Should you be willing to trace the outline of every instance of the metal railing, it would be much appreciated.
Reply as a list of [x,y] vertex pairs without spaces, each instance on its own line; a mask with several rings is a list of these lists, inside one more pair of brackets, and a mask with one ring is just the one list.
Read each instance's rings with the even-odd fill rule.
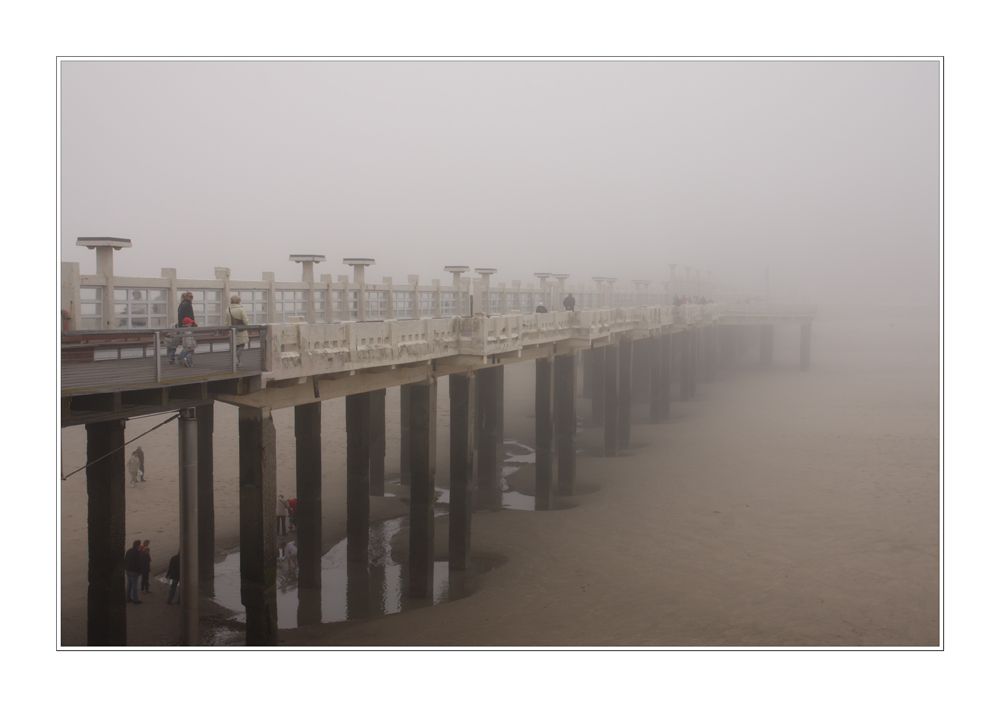
[[[106,331],[67,331],[62,333],[61,358],[61,387],[63,393],[138,388],[150,385],[184,383],[233,375],[259,374],[265,370],[267,326],[201,327],[187,329],[128,330]],[[167,335],[179,333],[194,335],[196,345],[193,351],[191,367],[168,361]],[[247,331],[250,341],[240,353],[238,366],[236,340],[237,331]],[[180,353],[183,348],[182,344],[175,354]]]

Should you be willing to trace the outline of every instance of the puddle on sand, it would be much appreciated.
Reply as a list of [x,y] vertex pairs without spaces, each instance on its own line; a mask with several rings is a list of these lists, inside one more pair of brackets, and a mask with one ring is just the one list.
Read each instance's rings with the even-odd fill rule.
[[502,507],[517,510],[535,511],[535,498],[510,489],[506,477],[520,469],[522,464],[534,464],[536,460],[535,450],[528,446],[511,439],[503,439],[503,448],[506,457],[502,461],[500,481],[502,496]]
[[[409,524],[409,518],[400,517],[373,524],[369,529],[369,561],[367,565],[349,564],[347,560],[347,539],[337,543],[321,559],[321,589],[317,591],[298,588],[298,569],[288,569],[287,562],[279,563],[276,582],[278,628],[283,629],[318,623],[329,623],[389,614],[456,600],[468,596],[467,582],[474,576],[493,569],[493,564],[475,560],[470,570],[449,572],[448,561],[434,562],[433,599],[413,599],[408,596],[408,574],[406,566],[392,557],[392,538]],[[234,619],[241,622],[246,620],[240,594],[240,554],[238,549],[227,554],[215,564],[214,601],[236,613]],[[435,516],[447,513],[446,508],[435,508]]]

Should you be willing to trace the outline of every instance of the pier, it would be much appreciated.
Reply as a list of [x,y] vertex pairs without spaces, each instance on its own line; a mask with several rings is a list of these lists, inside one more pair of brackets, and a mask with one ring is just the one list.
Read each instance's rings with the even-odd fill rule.
[[[504,366],[529,360],[535,363],[536,510],[550,510],[554,497],[575,494],[576,420],[583,415],[604,427],[604,456],[617,457],[630,447],[633,401],[649,401],[651,423],[669,420],[671,389],[683,401],[738,357],[758,348],[761,368],[772,366],[775,326],[799,326],[799,368],[809,369],[814,306],[741,301],[717,291],[709,277],[676,277],[676,265],[657,289],[648,281],[634,281],[628,290],[611,277],[591,277],[592,284],[572,284],[568,274],[536,273],[537,283],[493,282],[496,270],[443,264],[451,283],[410,276],[405,283],[365,281],[372,259],[343,258],[353,275],[314,275],[324,255],[292,254],[289,259],[302,265],[301,282],[276,282],[272,272],[257,280],[234,280],[227,268],[215,268],[215,280],[190,280],[165,267],[159,279],[115,276],[112,253],[132,243],[122,239],[80,239],[79,245],[96,250],[97,273],[81,276],[78,263],[62,264],[62,310],[61,424],[87,426],[89,512],[88,645],[126,645],[123,566],[125,535],[125,431],[128,418],[177,410],[180,433],[182,575],[186,587],[195,587],[211,573],[214,552],[212,478],[213,404],[218,402],[239,407],[240,573],[248,645],[276,645],[275,571],[277,547],[274,525],[276,452],[272,411],[294,407],[299,540],[300,588],[318,590],[322,512],[320,504],[321,401],[345,397],[347,409],[347,533],[349,561],[364,562],[368,556],[369,498],[384,493],[385,423],[385,389],[400,387],[401,481],[410,487],[409,592],[418,599],[432,590],[437,381],[449,375],[449,563],[458,570],[467,567],[474,543],[473,510],[498,508],[500,483],[496,452],[503,439]],[[198,345],[192,369],[166,364],[164,334],[176,321],[177,301],[183,292],[192,292]],[[198,643],[197,592],[184,590],[183,639],[189,646]],[[223,312],[232,295],[239,296],[251,321],[247,327],[224,327]],[[244,330],[250,341],[237,367],[235,341]],[[673,304],[679,295],[716,300],[705,304]],[[565,311],[562,302],[572,292],[576,311]],[[580,397],[591,400],[590,411],[577,404]]]

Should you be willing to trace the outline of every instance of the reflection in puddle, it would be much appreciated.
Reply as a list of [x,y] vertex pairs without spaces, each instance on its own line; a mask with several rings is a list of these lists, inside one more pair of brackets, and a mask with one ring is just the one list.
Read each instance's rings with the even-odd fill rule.
[[[369,530],[369,561],[367,565],[348,563],[346,538],[332,547],[321,559],[321,590],[312,590],[298,587],[297,569],[289,570],[286,562],[279,563],[276,581],[278,628],[282,629],[317,623],[329,623],[389,614],[459,599],[467,595],[467,579],[491,569],[492,565],[473,561],[473,567],[464,571],[449,571],[448,561],[434,562],[433,599],[413,599],[408,596],[408,573],[405,566],[392,556],[392,538],[409,525],[409,518],[399,517],[373,524]],[[238,549],[224,556],[215,566],[214,601],[235,612],[234,620],[245,621],[245,613],[240,594],[240,554]],[[435,515],[446,513],[447,509],[435,509]]]
[[503,497],[502,506],[509,509],[535,511],[535,498],[510,489],[506,477],[520,469],[522,464],[534,464],[536,460],[535,450],[528,446],[511,439],[503,439],[503,449],[505,456],[501,470],[500,484]]

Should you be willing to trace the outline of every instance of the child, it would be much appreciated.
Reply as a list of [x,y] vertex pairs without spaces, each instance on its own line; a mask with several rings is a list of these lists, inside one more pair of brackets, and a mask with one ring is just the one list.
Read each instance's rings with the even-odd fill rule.
[[165,339],[165,343],[169,365],[175,363],[175,355],[176,349],[181,348],[183,332],[179,328],[183,325],[177,324],[167,332]]
[[182,323],[184,330],[182,338],[183,347],[183,351],[179,356],[187,367],[192,367],[194,351],[197,344],[194,333],[190,329],[197,326],[196,322],[189,318],[185,318]]

